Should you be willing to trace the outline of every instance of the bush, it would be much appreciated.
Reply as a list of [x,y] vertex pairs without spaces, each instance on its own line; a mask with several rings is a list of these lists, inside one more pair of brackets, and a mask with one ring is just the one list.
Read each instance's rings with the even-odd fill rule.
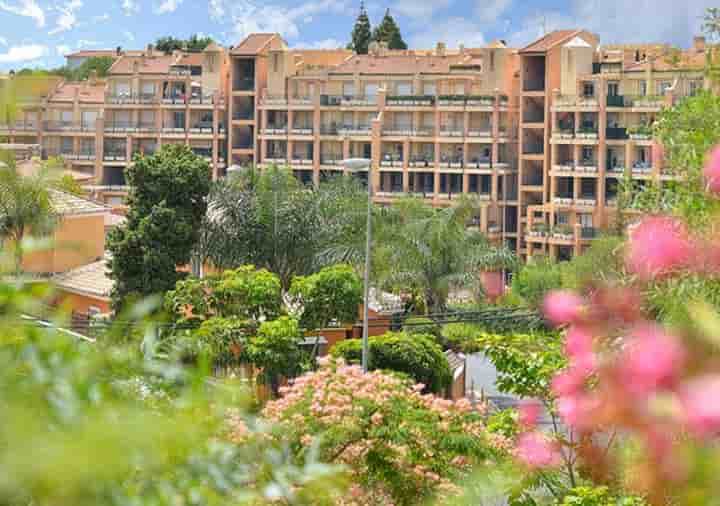
[[629,496],[619,497],[611,494],[607,487],[577,487],[569,491],[560,504],[560,506],[646,506],[646,502],[642,498],[634,496]]
[[[451,384],[452,376],[448,361],[441,348],[430,335],[399,333],[388,333],[382,336],[370,337],[369,342],[370,359],[369,364],[369,370],[388,370],[403,373],[417,382],[425,385],[426,391],[440,393]],[[362,353],[362,340],[348,340],[335,345],[331,351],[334,356],[343,358],[349,363],[360,363]]]
[[314,454],[314,446],[318,444],[321,461],[346,465],[350,472],[353,485],[347,496],[347,505],[394,504],[401,506],[423,504],[436,496],[439,504],[447,504],[446,497],[460,491],[456,484],[468,477],[474,465],[503,455],[508,441],[501,436],[488,434],[482,421],[482,412],[474,411],[467,400],[454,403],[428,395],[422,395],[405,380],[376,371],[365,376],[359,367],[346,365],[341,361],[331,360],[317,371],[300,378],[290,388],[282,389],[284,397],[267,405],[262,415],[277,425],[274,437],[289,443],[294,455],[301,461]]
[[303,309],[301,323],[305,328],[310,329],[324,328],[333,321],[340,323],[354,323],[357,319],[359,306],[362,302],[363,286],[359,277],[350,265],[339,264],[334,266],[324,268],[319,272],[310,276],[298,277],[294,278],[290,290],[290,294],[295,297]]
[[539,308],[546,294],[551,291],[562,287],[562,273],[559,265],[547,259],[538,259],[533,261],[524,267],[514,275],[512,283],[512,294],[518,296],[529,306],[533,308]]

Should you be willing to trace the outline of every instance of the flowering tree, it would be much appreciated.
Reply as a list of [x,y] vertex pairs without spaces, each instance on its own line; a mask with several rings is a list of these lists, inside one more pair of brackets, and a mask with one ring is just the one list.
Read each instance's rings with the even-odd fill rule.
[[[720,316],[702,300],[692,298],[686,301],[691,319],[674,326],[662,326],[643,310],[643,295],[651,284],[679,282],[689,276],[714,280],[720,273],[720,249],[711,229],[699,224],[694,229],[672,216],[647,216],[631,231],[624,253],[631,284],[599,287],[586,293],[556,292],[546,298],[545,308],[548,318],[558,325],[567,326],[565,346],[569,366],[554,378],[553,387],[559,413],[567,426],[579,436],[573,441],[550,441],[529,429],[526,438],[533,438],[534,445],[520,439],[517,456],[528,465],[542,468],[552,463],[561,447],[578,456],[596,483],[612,484],[622,477],[621,484],[645,495],[652,504],[714,504],[720,494],[716,473],[720,466],[720,453],[716,444],[720,428],[720,366],[717,360]],[[703,175],[714,200],[720,187],[720,151],[715,150],[708,158]],[[620,439],[622,444],[607,444]]]
[[404,505],[417,504],[436,496],[443,497],[454,495],[460,489],[455,485],[469,473],[474,464],[502,455],[508,447],[508,441],[501,436],[488,434],[482,419],[484,408],[474,409],[467,400],[455,403],[420,393],[424,385],[413,385],[397,377],[377,371],[364,375],[359,367],[346,365],[342,360],[324,361],[319,371],[298,378],[290,387],[280,389],[284,397],[268,404],[262,414],[277,426],[276,437],[288,441],[301,462],[318,446],[321,460],[346,466],[352,478],[350,498],[344,503],[353,505],[392,504]]

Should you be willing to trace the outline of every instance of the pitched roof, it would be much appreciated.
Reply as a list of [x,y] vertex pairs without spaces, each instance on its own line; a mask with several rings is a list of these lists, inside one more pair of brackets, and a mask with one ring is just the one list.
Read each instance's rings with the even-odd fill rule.
[[198,53],[195,52],[191,53],[184,53],[174,65],[186,65],[199,66],[203,64],[205,57],[203,53]]
[[77,92],[79,102],[90,103],[104,103],[105,81],[99,81],[94,84],[87,82],[77,83],[79,82],[64,82],[53,91],[49,98],[50,101],[73,101]]
[[102,260],[83,266],[77,268],[67,272],[54,276],[53,280],[57,288],[68,291],[81,294],[104,299],[109,299],[114,283],[108,274],[107,259]]
[[640,71],[644,71],[650,66],[655,71],[670,71],[682,69],[687,70],[692,69],[701,70],[705,67],[706,61],[706,54],[702,52],[698,52],[691,50],[681,52],[677,62],[673,63],[670,54],[659,56],[650,57],[640,62],[635,62],[634,60],[626,61],[624,66],[624,70],[629,72]]
[[56,213],[66,216],[71,215],[77,215],[101,213],[105,213],[111,211],[108,207],[86,199],[55,189],[49,189],[50,194],[53,207]]
[[581,30],[557,30],[547,34],[519,51],[522,53],[545,52],[557,45],[581,33]]
[[68,54],[65,55],[66,58],[83,58],[96,57],[111,56],[111,57],[118,56],[116,50],[112,50],[108,49],[106,50],[83,50]]
[[254,33],[249,35],[232,50],[232,54],[237,55],[257,55],[267,48],[268,49],[280,49],[287,45],[286,43],[278,33]]
[[390,54],[386,56],[360,55],[354,55],[332,69],[330,73],[347,73],[382,74],[449,73],[452,66],[458,66],[468,62],[470,57],[461,55],[439,56],[395,55]]
[[109,70],[109,74],[114,75],[134,74],[135,64],[137,64],[139,74],[159,74],[163,75],[168,73],[175,60],[172,55],[154,56],[149,57],[135,56],[128,56],[124,55],[114,62]]

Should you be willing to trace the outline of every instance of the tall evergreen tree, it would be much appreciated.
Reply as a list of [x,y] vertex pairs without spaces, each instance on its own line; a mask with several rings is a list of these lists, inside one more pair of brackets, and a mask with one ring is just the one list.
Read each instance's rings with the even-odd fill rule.
[[380,24],[374,30],[372,38],[374,41],[387,43],[389,49],[398,50],[402,50],[407,49],[407,45],[403,39],[399,28],[388,8]]
[[351,41],[348,45],[348,49],[354,50],[357,54],[368,54],[369,45],[372,40],[372,34],[370,21],[363,2],[360,3],[360,11],[351,35]]

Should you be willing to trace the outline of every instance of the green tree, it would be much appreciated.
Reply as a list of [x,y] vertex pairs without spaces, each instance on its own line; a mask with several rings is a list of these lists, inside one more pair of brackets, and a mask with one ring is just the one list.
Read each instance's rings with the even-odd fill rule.
[[211,37],[203,37],[193,33],[188,39],[181,39],[171,36],[166,36],[156,39],[155,48],[160,51],[170,54],[175,50],[198,52],[203,50],[214,41]]
[[390,9],[387,9],[381,23],[374,29],[372,39],[377,42],[383,42],[387,44],[389,49],[396,50],[404,50],[408,47],[402,37],[400,29],[392,15],[390,13]]
[[77,196],[83,196],[84,192],[81,185],[78,182],[72,175],[68,174],[64,174],[56,183],[55,185],[58,190]]
[[360,12],[355,23],[351,36],[351,41],[348,45],[348,49],[354,50],[357,54],[368,54],[369,45],[372,39],[372,33],[371,24],[363,2],[361,2],[360,8]]
[[196,52],[202,51],[214,41],[211,37],[207,36],[202,37],[197,34],[194,34],[186,41],[185,48],[187,51]]
[[115,282],[113,292],[113,303],[117,309],[128,297],[146,296],[164,293],[174,288],[176,283],[183,275],[176,269],[189,263],[194,245],[198,238],[201,224],[206,212],[206,197],[209,192],[211,173],[208,163],[193,153],[188,146],[174,145],[165,145],[153,157],[137,156],[125,172],[130,189],[128,199],[129,210],[126,223],[111,232],[108,247],[112,255],[109,265],[112,278]]
[[106,77],[110,68],[115,60],[113,57],[107,56],[100,56],[98,57],[91,57],[84,61],[78,68],[71,71],[70,79],[77,81],[82,81],[88,79],[93,71],[97,74],[98,77]]
[[[405,374],[416,382],[424,385],[426,391],[441,395],[452,381],[452,375],[447,358],[432,335],[402,333],[388,333],[382,336],[369,337],[370,357],[369,370],[385,370],[399,372]],[[332,350],[332,354],[337,357],[341,357],[350,363],[360,363],[362,351],[362,342],[356,339],[343,341],[335,345]]]
[[37,237],[44,236],[51,232],[56,223],[56,215],[52,203],[52,179],[47,170],[41,170],[35,175],[26,176],[18,174],[13,156],[4,156],[5,161],[0,161],[0,239],[12,242],[15,274],[21,273],[24,253],[24,241],[29,233]]
[[301,324],[308,329],[316,329],[325,327],[334,321],[340,323],[352,323],[357,319],[359,306],[362,302],[363,290],[363,285],[358,275],[353,268],[347,265],[337,265],[323,269],[319,272],[310,276],[294,278],[290,289],[290,293],[302,308]]
[[303,336],[297,320],[287,317],[282,317],[276,320],[262,323],[257,332],[248,342],[246,354],[250,363],[262,370],[262,379],[270,386],[276,395],[279,390],[281,377],[293,378],[302,372],[303,366],[306,361],[306,356],[301,347]]
[[547,292],[563,287],[562,272],[560,265],[547,258],[533,258],[514,275],[511,288],[512,294],[520,298],[527,305],[535,309],[540,308]]

